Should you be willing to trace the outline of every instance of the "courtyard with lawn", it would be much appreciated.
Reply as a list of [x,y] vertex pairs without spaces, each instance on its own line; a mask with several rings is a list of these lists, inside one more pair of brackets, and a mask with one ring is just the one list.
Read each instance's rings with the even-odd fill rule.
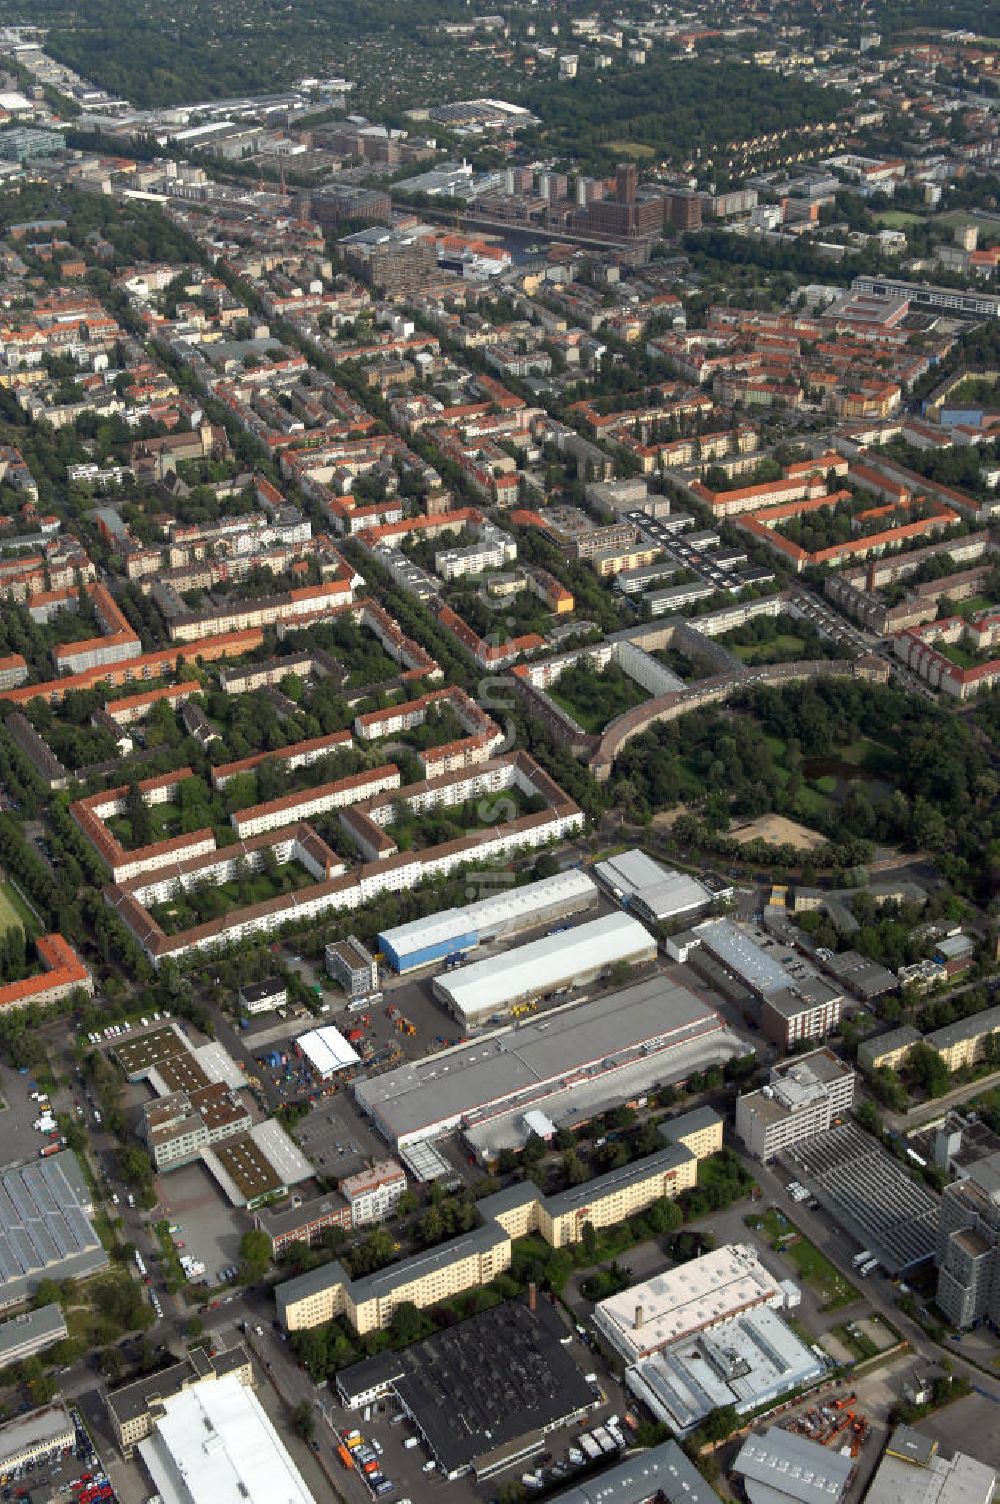
[[394,806],[392,822],[385,827],[386,834],[394,841],[400,851],[423,850],[541,812],[546,806],[541,796],[529,796],[514,784],[495,794],[454,805],[436,806],[417,811],[401,801]]
[[[315,877],[297,861],[281,863],[271,860],[255,872],[247,865],[246,871],[229,881],[218,885],[207,880],[185,890],[179,888],[175,896],[150,906],[150,913],[165,934],[175,934],[201,924],[222,918],[235,909],[258,904],[316,883]],[[265,851],[265,859],[271,855]]]
[[848,657],[850,652],[822,634],[811,621],[790,612],[782,612],[775,616],[756,617],[722,635],[718,640],[746,665],[784,663],[805,659]]
[[595,734],[600,733],[612,721],[627,711],[645,702],[650,696],[614,663],[599,671],[584,660],[579,660],[564,671],[548,691],[549,696],[586,731]]

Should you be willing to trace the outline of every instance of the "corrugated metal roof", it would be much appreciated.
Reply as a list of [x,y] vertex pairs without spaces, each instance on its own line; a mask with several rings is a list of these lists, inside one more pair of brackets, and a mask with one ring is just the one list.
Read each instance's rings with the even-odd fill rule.
[[379,933],[380,946],[387,947],[401,957],[448,940],[495,929],[505,923],[537,915],[543,922],[545,907],[595,893],[595,885],[588,875],[575,868],[519,887],[513,887],[460,908],[450,908]]
[[626,914],[616,913],[559,932],[467,966],[460,967],[438,979],[436,985],[460,1013],[473,1018],[491,1010],[502,1011],[523,996],[538,995],[568,984],[573,978],[619,962],[630,962],[656,951],[656,942],[643,925]]
[[697,880],[682,872],[665,868],[637,848],[596,863],[594,870],[599,879],[610,887],[619,889],[625,898],[639,900],[656,919],[663,920],[692,911],[710,902],[711,894]]

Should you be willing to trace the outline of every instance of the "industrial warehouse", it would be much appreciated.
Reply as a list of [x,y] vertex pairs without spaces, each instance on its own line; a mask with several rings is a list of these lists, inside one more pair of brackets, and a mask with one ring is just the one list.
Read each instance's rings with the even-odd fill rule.
[[487,941],[511,937],[523,931],[563,919],[595,907],[600,895],[594,882],[582,871],[571,870],[519,887],[512,885],[506,890],[460,908],[451,908],[379,933],[379,949],[396,972],[406,973],[464,954]]
[[356,1409],[390,1392],[418,1429],[430,1453],[448,1478],[472,1472],[481,1481],[543,1453],[550,1433],[582,1420],[595,1405],[594,1393],[565,1346],[567,1328],[555,1305],[532,1294],[526,1299],[506,1302],[397,1352],[382,1353],[339,1372],[336,1386],[345,1405]]
[[765,1268],[750,1245],[730,1244],[669,1270],[599,1303],[594,1312],[595,1326],[628,1365],[684,1339],[693,1337],[739,1314],[760,1307],[780,1307],[786,1298],[777,1279]]
[[593,868],[596,879],[622,904],[648,922],[669,922],[705,911],[713,903],[713,894],[699,881],[685,873],[664,867],[637,848],[597,862]]
[[587,984],[616,965],[637,966],[656,961],[657,943],[641,923],[619,912],[552,934],[481,961],[445,972],[434,981],[434,991],[462,1024],[468,1027],[487,1022],[500,1022],[507,1015],[547,997]]
[[731,1244],[667,1271],[599,1303],[594,1312],[595,1326],[626,1363],[625,1381],[629,1390],[678,1436],[688,1435],[714,1409],[730,1405],[740,1414],[751,1412],[787,1393],[818,1381],[826,1371],[826,1360],[802,1340],[781,1317],[779,1310],[799,1306],[801,1295],[793,1281],[775,1279],[748,1245]]
[[524,1119],[534,1108],[556,1125],[576,1124],[662,1084],[680,1082],[692,1073],[746,1052],[745,1044],[727,1029],[719,1015],[688,990],[658,974],[634,986],[593,1001],[567,1006],[532,1020],[354,1084],[356,1100],[396,1150],[461,1128],[470,1146],[484,1162],[493,1159],[502,1147],[523,1145],[530,1130]]

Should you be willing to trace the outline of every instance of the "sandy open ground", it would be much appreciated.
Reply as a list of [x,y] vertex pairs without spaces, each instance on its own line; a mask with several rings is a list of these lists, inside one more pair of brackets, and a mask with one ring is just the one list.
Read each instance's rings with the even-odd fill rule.
[[825,844],[826,838],[818,832],[780,815],[769,814],[760,817],[739,828],[729,831],[731,838],[739,844],[745,844],[756,839],[777,845],[786,844],[810,851],[817,849]]

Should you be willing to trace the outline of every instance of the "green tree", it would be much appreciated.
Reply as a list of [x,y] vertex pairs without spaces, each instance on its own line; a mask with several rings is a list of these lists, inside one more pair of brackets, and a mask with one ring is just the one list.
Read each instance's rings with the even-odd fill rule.
[[252,1283],[263,1278],[269,1268],[272,1252],[271,1241],[267,1233],[260,1229],[249,1229],[242,1237],[240,1245],[241,1277],[245,1283]]
[[923,1041],[913,1046],[905,1063],[911,1079],[916,1086],[924,1091],[928,1097],[934,1098],[944,1095],[949,1088],[950,1078],[947,1066],[939,1053]]
[[429,1322],[412,1301],[404,1301],[395,1309],[389,1328],[395,1346],[406,1346],[418,1340],[427,1333]]
[[316,1423],[314,1406],[309,1400],[305,1399],[296,1405],[292,1413],[291,1422],[295,1434],[305,1441],[310,1442],[314,1439]]
[[32,1296],[31,1304],[36,1309],[43,1306],[60,1302],[60,1287],[53,1279],[44,1279],[39,1282]]

